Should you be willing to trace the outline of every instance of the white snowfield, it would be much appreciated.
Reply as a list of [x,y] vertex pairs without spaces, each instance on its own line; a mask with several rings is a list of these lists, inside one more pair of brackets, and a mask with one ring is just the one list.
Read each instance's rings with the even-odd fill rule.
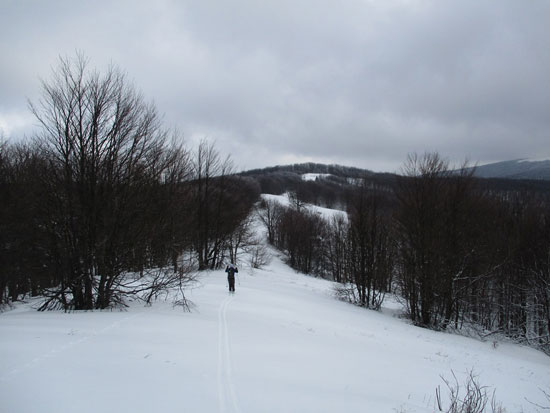
[[307,181],[314,181],[318,178],[325,178],[329,176],[331,176],[331,174],[327,173],[305,173],[307,174],[302,174],[302,180]]
[[[326,220],[330,222],[333,217],[341,217],[347,221],[347,214],[343,211],[321,207],[316,205],[307,204],[305,207],[311,212],[315,213],[319,215]],[[262,198],[267,201],[272,201],[278,203],[287,208],[290,204],[288,194],[281,195],[261,194]]]
[[167,302],[157,302],[151,308],[135,302],[125,311],[83,312],[36,312],[29,303],[0,314],[0,411],[4,413],[47,412],[246,412],[435,412],[435,388],[441,384],[444,397],[446,393],[440,374],[450,380],[453,371],[461,382],[473,368],[481,384],[496,390],[496,399],[502,402],[508,413],[543,411],[530,402],[549,406],[542,391],[550,389],[550,358],[539,351],[511,344],[486,342],[415,327],[397,316],[397,303],[390,299],[382,312],[366,310],[334,299],[332,293],[333,283],[295,273],[276,256],[263,270],[252,270],[241,264],[235,295],[229,295],[224,270],[202,273],[200,285],[187,294],[197,307],[189,314]]

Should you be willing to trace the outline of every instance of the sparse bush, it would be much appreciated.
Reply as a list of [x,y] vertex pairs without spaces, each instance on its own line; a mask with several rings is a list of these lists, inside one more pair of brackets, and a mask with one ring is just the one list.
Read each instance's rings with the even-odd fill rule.
[[252,268],[259,269],[269,264],[271,256],[267,250],[266,246],[262,244],[258,244],[253,247],[251,253],[250,263]]
[[448,391],[448,402],[445,403],[442,398],[440,385],[436,389],[436,401],[438,411],[448,413],[505,413],[505,409],[495,400],[495,389],[489,397],[488,391],[489,387],[481,385],[473,371],[470,371],[466,382],[464,386],[464,391],[462,391],[460,384],[454,372],[452,372],[454,383],[442,377]]
[[349,283],[339,283],[334,286],[334,291],[335,297],[339,300],[347,302],[354,304],[360,304],[360,300],[357,294],[357,291],[354,285]]

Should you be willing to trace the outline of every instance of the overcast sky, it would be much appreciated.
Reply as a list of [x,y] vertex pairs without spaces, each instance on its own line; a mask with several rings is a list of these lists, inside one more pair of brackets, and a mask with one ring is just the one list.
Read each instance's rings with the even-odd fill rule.
[[32,134],[35,122],[27,107],[27,99],[37,101],[40,91],[40,78],[48,79],[60,55],[71,56],[81,50],[100,71],[112,62],[126,72],[137,88],[163,112],[166,126],[179,128],[190,147],[204,137],[216,143],[221,154],[231,154],[238,170],[308,161],[343,164],[381,171],[398,171],[409,152],[437,151],[455,163],[467,158],[474,162],[485,163],[493,161],[550,156],[550,1],[546,0],[333,0],[252,0],[57,1],[0,0],[0,123],[4,136],[14,140]]

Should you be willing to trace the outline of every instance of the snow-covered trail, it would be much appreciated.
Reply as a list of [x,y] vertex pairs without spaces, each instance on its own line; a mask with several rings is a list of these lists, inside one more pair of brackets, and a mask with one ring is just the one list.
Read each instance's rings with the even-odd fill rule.
[[[224,309],[226,333],[223,340],[229,339],[227,360],[231,361],[232,388],[226,388],[226,411],[259,412],[365,412],[391,412],[403,410],[409,412],[433,412],[435,387],[442,385],[441,374],[451,380],[453,371],[461,380],[473,369],[482,384],[496,389],[497,399],[503,401],[509,412],[537,410],[524,399],[544,403],[540,389],[550,387],[550,359],[538,351],[502,343],[495,348],[490,343],[413,327],[402,319],[391,316],[392,308],[384,313],[365,310],[333,300],[330,282],[296,274],[276,258],[270,266],[251,275],[241,273],[241,284]],[[235,395],[236,405],[232,404],[230,390]],[[389,302],[387,306],[395,308],[397,304]],[[208,282],[217,282],[214,277]]]
[[546,403],[539,388],[550,389],[550,358],[534,350],[506,344],[494,348],[493,344],[417,328],[390,314],[368,311],[335,300],[331,295],[331,283],[295,273],[276,258],[265,269],[252,272],[243,267],[239,273],[235,295],[229,295],[224,271],[203,273],[200,286],[187,295],[197,305],[193,313],[184,313],[180,308],[161,302],[147,308],[137,303],[124,312],[39,313],[24,306],[0,315],[0,412],[51,412],[67,409],[83,412],[312,412],[433,412],[435,387],[442,384],[440,375],[450,378],[452,369],[461,380],[473,367],[482,384],[496,389],[496,398],[502,401],[509,412],[537,412],[525,398],[540,404]]
[[227,309],[234,297],[233,293],[222,301],[219,311],[218,324],[218,395],[220,406],[220,412],[231,411],[235,413],[240,412],[237,399],[232,371],[232,353],[229,338],[227,318]]

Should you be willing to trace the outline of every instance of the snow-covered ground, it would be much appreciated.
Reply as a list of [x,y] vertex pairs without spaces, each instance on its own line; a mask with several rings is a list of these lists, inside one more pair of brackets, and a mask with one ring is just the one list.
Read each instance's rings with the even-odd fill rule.
[[302,174],[302,180],[307,181],[314,181],[318,179],[316,178],[325,178],[331,176],[331,174],[325,173],[305,173],[307,174]]
[[263,270],[252,270],[241,264],[235,295],[228,295],[224,271],[202,273],[199,285],[187,294],[197,307],[189,314],[167,302],[157,302],[150,308],[134,302],[127,311],[87,312],[36,312],[29,303],[0,314],[0,412],[55,412],[59,411],[98,412],[434,412],[435,389],[439,384],[446,393],[440,375],[451,380],[453,371],[461,382],[473,368],[481,384],[496,390],[496,398],[502,401],[508,412],[537,412],[537,408],[526,400],[548,406],[541,390],[550,389],[550,357],[532,349],[504,343],[495,346],[491,343],[414,327],[395,315],[396,303],[390,299],[382,312],[370,311],[333,299],[331,282],[297,274],[276,256]]
[[[346,220],[347,220],[347,214],[343,211],[321,207],[316,205],[307,204],[306,208],[310,211],[320,215],[326,220],[330,221],[333,217],[340,216]],[[266,194],[262,194],[263,199],[276,202],[283,206],[288,207],[290,203],[288,196],[288,194],[278,195]]]

